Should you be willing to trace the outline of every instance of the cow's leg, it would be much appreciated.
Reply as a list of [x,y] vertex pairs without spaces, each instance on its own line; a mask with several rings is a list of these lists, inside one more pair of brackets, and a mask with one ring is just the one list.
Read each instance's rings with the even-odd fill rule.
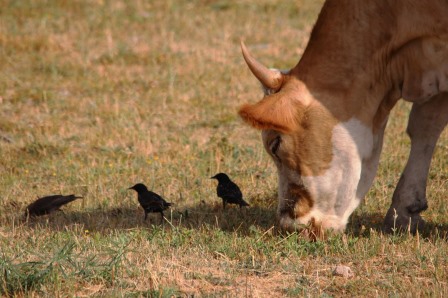
[[418,226],[424,224],[419,213],[427,209],[426,188],[427,178],[432,157],[436,143],[440,135],[448,121],[448,94],[444,93],[437,96],[423,104],[414,104],[409,117],[407,132],[411,139],[411,147],[410,156],[393,195],[391,206],[387,213],[384,224],[385,231],[389,232],[393,231],[393,228],[402,229],[410,228],[411,232],[415,232]]

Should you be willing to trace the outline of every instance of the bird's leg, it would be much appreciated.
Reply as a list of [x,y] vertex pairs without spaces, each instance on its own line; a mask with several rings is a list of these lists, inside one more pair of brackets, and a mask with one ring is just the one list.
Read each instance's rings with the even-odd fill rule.
[[163,222],[164,216],[164,215],[162,211],[160,212],[161,216],[161,222],[163,225],[164,220]]
[[148,214],[145,210],[145,214],[144,221],[148,220],[147,219],[147,216]]
[[59,209],[54,210],[61,213],[63,217],[64,215],[65,219],[67,217],[66,214],[62,209],[58,208]]
[[227,209],[226,208],[226,203],[224,199],[223,200],[223,210]]

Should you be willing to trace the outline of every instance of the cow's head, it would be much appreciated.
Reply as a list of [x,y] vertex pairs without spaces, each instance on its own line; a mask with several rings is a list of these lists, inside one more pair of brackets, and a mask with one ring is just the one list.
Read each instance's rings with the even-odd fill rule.
[[[294,230],[303,225],[312,225],[315,232],[329,229],[344,231],[349,216],[357,206],[364,191],[360,191],[362,180],[362,162],[372,154],[372,132],[355,118],[342,121],[336,117],[334,111],[317,99],[320,95],[310,91],[305,83],[298,78],[295,68],[288,72],[269,69],[254,59],[242,42],[243,55],[250,69],[262,84],[265,91],[264,99],[254,104],[246,104],[241,107],[239,114],[245,122],[262,131],[262,137],[265,148],[277,166],[279,183],[278,194],[279,199],[278,212],[281,227],[288,230]],[[356,139],[355,135],[363,135]]]

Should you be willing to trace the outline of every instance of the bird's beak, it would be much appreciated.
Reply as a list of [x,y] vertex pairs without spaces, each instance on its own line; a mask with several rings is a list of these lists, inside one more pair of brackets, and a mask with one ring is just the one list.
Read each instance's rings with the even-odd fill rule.
[[130,187],[130,188],[127,189],[129,190],[134,189],[132,188],[134,187]]

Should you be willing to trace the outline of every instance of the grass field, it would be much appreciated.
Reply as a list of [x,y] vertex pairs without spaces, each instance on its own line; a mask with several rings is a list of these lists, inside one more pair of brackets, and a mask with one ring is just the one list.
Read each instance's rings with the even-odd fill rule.
[[[244,38],[254,54],[269,67],[290,68],[297,63],[323,1],[290,1],[171,0],[61,1],[0,1],[0,295],[63,297],[109,296],[146,297],[195,296],[259,297],[304,296],[423,296],[444,297],[448,296],[448,208],[446,202],[448,190],[448,134],[446,130],[438,144],[430,173],[427,193],[430,208],[422,215],[429,223],[421,235],[381,235],[380,227],[408,154],[409,140],[405,133],[409,104],[399,103],[391,115],[378,175],[364,202],[352,216],[346,234],[334,236],[324,242],[308,242],[293,234],[283,235],[275,229],[276,189],[276,169],[263,148],[259,133],[244,125],[237,115],[237,109],[243,103],[261,99],[261,90],[244,63],[239,48],[240,38]],[[37,197],[55,193],[74,194],[85,196],[55,214],[26,222],[22,218],[25,206]],[[157,214],[145,221],[135,193],[126,189],[140,181],[175,204],[161,226]],[[241,187],[251,207],[246,209],[233,208],[223,211],[215,192],[216,182],[208,178],[220,171],[227,172]],[[352,278],[333,276],[333,268],[340,264],[348,266],[356,273]]]

